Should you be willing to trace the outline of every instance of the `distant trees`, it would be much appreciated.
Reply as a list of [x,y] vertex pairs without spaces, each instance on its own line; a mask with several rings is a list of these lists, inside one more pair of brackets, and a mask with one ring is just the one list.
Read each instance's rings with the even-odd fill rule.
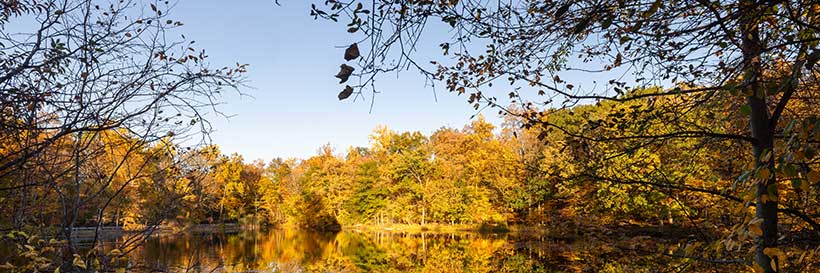
[[[475,224],[488,223],[503,224],[514,221],[513,208],[509,203],[523,193],[519,159],[507,143],[512,139],[494,134],[492,125],[481,119],[462,130],[442,129],[429,137],[417,132],[395,132],[384,127],[377,128],[372,136],[372,147],[351,148],[346,154],[335,154],[329,146],[323,146],[317,155],[300,161],[276,159],[266,166],[259,163],[244,163],[240,157],[233,156],[215,166],[212,174],[218,182],[228,169],[244,169],[250,173],[262,173],[262,178],[247,177],[226,181],[225,185],[236,183],[232,188],[258,188],[258,195],[225,195],[221,204],[236,204],[230,207],[240,207],[258,203],[259,215],[267,215],[268,224],[289,225],[315,229],[336,229],[340,225],[373,224]],[[245,210],[237,214],[229,214],[227,219],[235,219],[252,212]],[[498,157],[507,160],[507,164],[497,163]]]
[[[567,145],[580,153],[593,152],[601,157],[586,157],[589,164],[575,176],[592,183],[610,183],[623,190],[641,185],[657,193],[670,190],[694,191],[738,201],[755,210],[736,231],[754,239],[755,268],[765,272],[776,272],[785,263],[778,258],[783,216],[816,227],[817,214],[804,205],[793,208],[794,198],[805,199],[782,191],[788,184],[814,192],[820,177],[814,176],[814,149],[816,111],[796,111],[799,105],[816,101],[820,30],[820,6],[813,1],[791,1],[771,2],[747,0],[731,1],[521,1],[497,2],[465,1],[328,1],[312,6],[312,16],[347,23],[347,31],[365,36],[357,46],[364,54],[355,67],[362,84],[354,87],[356,93],[369,90],[380,73],[413,68],[432,81],[442,82],[448,91],[469,96],[469,102],[477,108],[490,107],[521,118],[525,127],[540,127],[545,134],[553,133],[568,137]],[[702,148],[707,145],[725,150],[746,149],[749,153],[723,154],[725,162],[748,162],[729,175],[740,181],[731,187],[719,187],[716,191],[701,189],[702,181],[711,179],[700,175],[688,165],[643,157],[639,154],[666,146],[684,163],[699,159],[701,153],[681,154],[686,147]],[[556,117],[590,104],[600,104],[610,109],[610,114],[586,115],[569,124],[557,122]],[[414,54],[434,37],[444,37],[437,41],[445,57],[428,65]],[[448,35],[436,36],[435,30],[448,30]],[[647,203],[660,203],[659,197],[649,197]],[[518,111],[510,111],[509,104],[517,106]]]

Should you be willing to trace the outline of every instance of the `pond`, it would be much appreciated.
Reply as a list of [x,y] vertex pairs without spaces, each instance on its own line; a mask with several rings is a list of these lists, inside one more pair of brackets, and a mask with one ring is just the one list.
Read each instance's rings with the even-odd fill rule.
[[686,269],[695,272],[714,270],[713,265],[698,265],[690,259],[674,259],[663,250],[668,247],[656,244],[654,239],[612,242],[606,237],[588,236],[578,240],[508,234],[486,234],[466,232],[452,233],[402,233],[351,231],[346,230],[336,233],[322,233],[299,230],[276,230],[260,232],[244,232],[233,234],[200,234],[151,238],[128,255],[131,272],[657,272]]
[[499,272],[574,271],[572,266],[579,258],[570,253],[561,253],[555,250],[566,248],[562,242],[537,241],[522,242],[507,234],[453,233],[420,233],[410,234],[375,232],[344,231],[337,233],[322,233],[299,230],[272,230],[263,232],[246,232],[234,234],[200,234],[180,236],[151,238],[129,255],[134,272],[383,272]]

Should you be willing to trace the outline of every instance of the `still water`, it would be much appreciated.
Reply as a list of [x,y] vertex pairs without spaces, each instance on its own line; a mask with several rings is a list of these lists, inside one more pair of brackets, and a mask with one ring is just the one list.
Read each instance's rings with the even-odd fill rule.
[[429,233],[407,234],[344,231],[337,233],[320,233],[296,230],[273,230],[264,232],[248,232],[236,234],[207,234],[152,238],[129,255],[133,272],[371,272],[532,272],[581,271],[590,269],[581,252],[571,250],[579,247],[551,241],[521,241],[508,234],[484,234],[472,233],[434,234]]

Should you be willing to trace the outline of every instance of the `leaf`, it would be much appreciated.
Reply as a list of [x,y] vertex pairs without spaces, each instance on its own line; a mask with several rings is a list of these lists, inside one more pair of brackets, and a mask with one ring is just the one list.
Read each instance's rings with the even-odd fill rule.
[[764,273],[765,271],[759,264],[755,263],[754,262],[753,267],[754,271],[758,273]]
[[806,61],[805,66],[807,69],[811,69],[820,59],[820,50],[814,50],[810,55],[806,57]]
[[[771,258],[776,258],[777,262],[779,263],[781,268],[785,265],[785,263],[787,260],[787,256],[783,251],[778,248],[773,247],[771,248],[765,248],[763,252],[767,256]],[[772,259],[772,266],[773,268],[777,268],[776,264],[775,263],[775,259]]]
[[572,33],[575,34],[579,34],[586,30],[586,29],[589,25],[590,21],[590,18],[584,18],[574,26]]
[[768,195],[770,200],[775,200],[775,202],[778,198],[778,184],[776,183],[774,183],[767,186],[767,195]]
[[341,100],[348,99],[346,98],[350,97],[353,92],[353,88],[350,86],[346,86],[345,89],[338,94],[338,99]]
[[785,164],[782,168],[784,174],[785,174],[788,176],[793,177],[797,176],[797,169],[794,164]]
[[771,171],[768,169],[761,169],[758,173],[758,178],[763,181],[768,180],[771,176]]
[[607,16],[601,23],[601,28],[603,29],[607,29],[612,25],[614,18],[614,16]]
[[809,184],[807,182],[800,179],[791,179],[791,185],[794,190],[799,192],[801,191],[805,191],[804,188],[807,189],[808,189],[807,185]]
[[561,17],[569,10],[571,3],[572,2],[569,2],[558,8],[555,13],[555,17]]
[[85,263],[86,262],[82,260],[80,256],[75,254],[74,256],[73,265],[74,265],[79,268],[86,269],[87,269],[87,267]]
[[334,76],[342,80],[338,83],[344,83],[348,80],[352,73],[355,69],[352,67],[345,64],[340,65],[340,71]]
[[763,233],[760,223],[761,224],[763,220],[764,219],[758,218],[749,222],[748,229],[751,234],[755,236],[761,236]]
[[743,105],[740,109],[740,113],[747,116],[751,114],[751,107],[748,105]]
[[349,61],[357,58],[360,56],[360,52],[357,43],[352,43],[345,51],[344,60]]
[[820,182],[820,172],[813,170],[809,172],[807,176],[808,178],[809,183],[813,184],[816,183]]

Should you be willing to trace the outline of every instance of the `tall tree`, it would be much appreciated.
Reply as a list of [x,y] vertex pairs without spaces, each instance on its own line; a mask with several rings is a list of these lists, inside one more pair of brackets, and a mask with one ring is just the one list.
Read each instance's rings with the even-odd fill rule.
[[[30,202],[44,196],[53,197],[51,204],[59,204],[61,212],[59,229],[67,239],[77,223],[102,225],[107,210],[124,206],[116,200],[138,183],[141,193],[167,197],[171,203],[154,203],[166,213],[176,208],[177,192],[159,193],[177,188],[179,153],[169,151],[178,148],[174,143],[184,138],[200,138],[211,129],[204,117],[220,99],[220,93],[241,86],[245,65],[213,69],[207,65],[205,52],[194,49],[191,41],[178,37],[175,29],[183,24],[169,17],[170,4],[129,1],[52,0],[41,1],[14,0],[2,2],[0,17],[0,136],[0,194],[5,202],[20,203],[14,211],[10,228],[17,229],[42,223],[29,217],[40,205]],[[72,242],[65,258],[69,260],[75,249]],[[66,265],[65,270],[81,268]]]
[[[497,108],[526,120],[526,126],[535,126],[567,134],[581,149],[591,142],[608,142],[620,147],[621,154],[650,143],[666,143],[686,139],[703,139],[742,143],[753,155],[745,158],[753,175],[740,177],[752,193],[745,203],[755,208],[755,216],[745,225],[755,238],[755,265],[763,272],[776,272],[783,262],[774,257],[778,243],[778,221],[783,214],[814,222],[802,209],[780,207],[779,178],[808,177],[800,182],[815,185],[820,179],[809,177],[810,170],[794,171],[792,165],[806,164],[806,158],[795,159],[794,152],[814,148],[813,131],[801,126],[791,127],[781,122],[791,102],[811,97],[802,95],[815,86],[820,36],[820,6],[813,1],[679,1],[639,0],[609,1],[533,1],[525,0],[498,2],[470,1],[333,1],[315,5],[311,11],[312,16],[335,20],[349,17],[347,31],[365,36],[357,47],[366,53],[357,61],[362,84],[347,93],[367,91],[379,73],[413,67],[430,79],[443,81],[448,91],[470,95],[469,100],[478,110],[482,105]],[[603,102],[616,103],[607,123],[587,116],[576,130],[552,121],[553,114],[576,105]],[[701,118],[706,122],[723,108],[712,100],[731,101],[729,109],[743,113],[747,122],[743,127],[703,127],[702,123],[677,120],[676,115],[696,110],[707,112]],[[450,32],[440,43],[443,54],[453,57],[434,61],[432,66],[420,61],[414,53],[422,46],[421,40],[439,36],[428,33],[432,28]],[[646,101],[650,109],[667,114],[650,116],[638,121],[628,119],[639,111],[616,107],[632,101]],[[602,126],[621,131],[618,135],[598,136],[595,131]],[[651,131],[630,124],[666,124],[663,131]],[[629,91],[657,85],[668,87],[642,92]],[[517,104],[522,111],[512,112],[506,108],[508,103]],[[653,105],[653,100],[670,97],[663,105]],[[499,82],[509,83],[509,90],[492,85]],[[811,134],[810,139],[797,137],[799,132]],[[789,147],[776,145],[787,141],[793,145]],[[589,77],[600,80],[589,83]]]

